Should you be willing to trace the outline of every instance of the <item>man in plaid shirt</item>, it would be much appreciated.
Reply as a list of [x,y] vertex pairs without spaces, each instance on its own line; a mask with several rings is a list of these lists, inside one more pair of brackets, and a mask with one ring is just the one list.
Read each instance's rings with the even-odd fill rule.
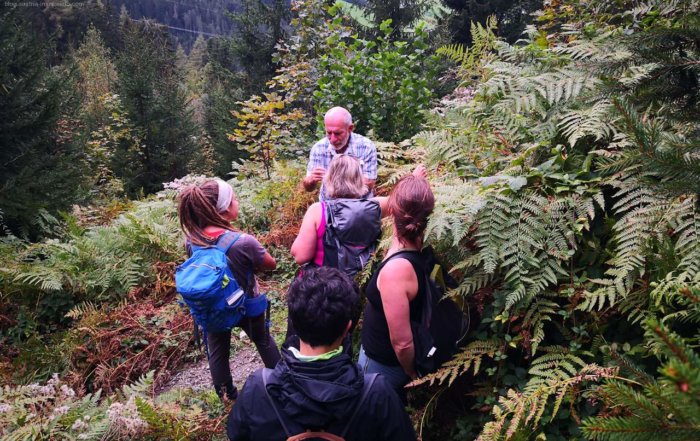
[[[345,154],[355,157],[360,161],[365,181],[371,196],[377,175],[377,164],[376,147],[368,138],[352,132],[354,127],[351,115],[347,110],[341,107],[333,107],[324,115],[324,122],[326,133],[326,137],[315,144],[311,150],[306,176],[303,181],[303,185],[307,192],[315,190],[317,183],[321,182],[333,158],[338,155]],[[321,184],[320,197],[321,201],[328,199]]]

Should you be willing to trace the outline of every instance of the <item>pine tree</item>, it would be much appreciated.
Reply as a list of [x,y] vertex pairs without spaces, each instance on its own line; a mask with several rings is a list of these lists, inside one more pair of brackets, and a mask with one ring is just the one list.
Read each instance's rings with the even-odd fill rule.
[[125,4],[122,4],[120,10],[119,18],[119,22],[120,30],[122,30],[123,31],[128,24],[130,19],[128,10]]
[[235,57],[230,40],[219,38],[212,38],[208,40],[207,55],[208,62],[204,69],[205,82],[204,89],[207,93],[203,96],[204,112],[204,128],[210,139],[216,165],[214,169],[216,176],[225,177],[232,169],[232,163],[247,154],[236,148],[236,145],[229,140],[228,135],[237,123],[231,112],[240,108],[239,101],[245,100],[247,96],[242,86],[244,73],[237,72],[234,61]]
[[193,95],[198,96],[204,92],[203,88],[204,84],[204,67],[207,61],[206,57],[207,51],[207,45],[206,41],[202,35],[199,35],[196,40],[190,52],[184,67],[184,74],[188,88]]
[[77,104],[70,94],[68,77],[59,70],[52,72],[48,67],[48,60],[52,50],[45,43],[33,36],[27,24],[17,17],[14,11],[0,11],[0,208],[3,212],[4,222],[16,233],[24,233],[34,238],[39,231],[31,224],[42,208],[51,212],[69,207],[79,197],[82,190],[82,161],[74,141],[75,126],[70,114]]
[[133,195],[142,190],[147,193],[159,190],[163,183],[185,175],[188,171],[187,165],[195,154],[197,130],[193,122],[180,72],[176,70],[174,49],[167,33],[152,23],[128,22],[124,29],[125,46],[117,61],[119,77],[118,90],[130,120],[141,134],[141,144],[136,148],[125,148],[113,153],[113,168],[116,174],[124,179],[127,191]]
[[187,55],[182,45],[183,44],[178,43],[175,56],[176,58],[176,66],[178,70],[183,71],[184,71],[187,63]]
[[90,27],[81,45],[75,54],[75,59],[79,73],[78,87],[81,94],[83,103],[82,107],[89,130],[105,120],[106,116],[102,97],[114,91],[117,79],[116,69],[112,60],[111,53],[105,46],[99,31],[95,27]]
[[[649,320],[645,325],[647,338],[657,349],[663,362],[659,370],[660,378],[651,379],[646,376],[632,379],[611,380],[596,393],[610,410],[608,414],[587,419],[583,423],[582,430],[589,440],[602,441],[618,441],[695,440],[700,439],[700,359],[694,339],[688,339],[670,331],[666,325],[655,320]],[[697,297],[693,308],[698,309]],[[697,292],[690,295],[697,296]]]
[[230,15],[237,25],[235,36],[230,42],[240,68],[246,73],[246,87],[250,94],[259,94],[268,80],[274,75],[275,68],[271,57],[275,51],[275,46],[284,35],[284,25],[289,21],[290,8],[287,1],[281,0],[272,0],[269,5],[261,0],[242,0],[242,12]]
[[368,0],[366,7],[367,11],[371,14],[375,25],[375,29],[379,30],[379,25],[385,20],[390,19],[393,30],[392,36],[396,38],[400,37],[404,29],[414,24],[416,20],[420,18],[422,13],[426,10],[429,5],[429,1],[425,0],[421,0],[408,2],[404,0]]

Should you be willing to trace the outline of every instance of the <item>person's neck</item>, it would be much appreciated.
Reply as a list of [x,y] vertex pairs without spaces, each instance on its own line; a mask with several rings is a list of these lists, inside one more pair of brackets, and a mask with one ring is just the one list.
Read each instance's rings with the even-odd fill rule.
[[414,242],[405,241],[401,241],[396,235],[393,236],[391,245],[388,251],[388,255],[390,255],[400,251],[408,250],[412,250],[417,251],[421,249],[422,245],[422,240],[418,239]]
[[316,356],[324,354],[332,351],[337,349],[340,345],[342,341],[340,338],[339,340],[330,345],[326,345],[312,346],[305,342],[301,340],[299,342],[299,351],[302,355],[307,356]]
[[215,226],[206,226],[203,230],[204,234],[209,237],[209,238],[214,239],[218,238],[221,234],[225,233],[227,230],[221,227]]

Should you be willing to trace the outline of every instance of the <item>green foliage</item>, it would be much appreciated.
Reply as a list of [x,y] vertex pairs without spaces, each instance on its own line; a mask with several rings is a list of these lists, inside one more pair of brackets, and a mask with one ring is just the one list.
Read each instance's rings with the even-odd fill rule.
[[178,241],[179,231],[173,201],[165,199],[136,203],[131,211],[125,213],[108,226],[99,226],[69,234],[65,241],[51,240],[34,244],[20,243],[8,247],[3,256],[0,274],[0,290],[3,294],[2,303],[20,312],[17,320],[3,326],[3,334],[11,336],[15,341],[21,341],[29,337],[32,331],[48,332],[66,325],[65,315],[74,305],[83,301],[100,302],[115,302],[126,297],[130,291],[155,278],[156,274],[153,264],[159,261],[172,262],[179,258],[181,251]]
[[149,23],[127,22],[124,28],[124,48],[118,56],[117,63],[119,77],[118,90],[123,105],[133,126],[138,130],[139,143],[118,143],[111,157],[113,170],[124,182],[127,192],[133,197],[140,191],[152,193],[162,188],[162,184],[187,174],[189,165],[196,152],[195,128],[187,101],[186,92],[181,85],[181,74],[176,70],[174,52],[167,34],[161,29]]
[[63,69],[49,69],[48,64],[52,48],[32,33],[28,23],[18,18],[16,11],[9,7],[0,10],[0,141],[0,200],[5,224],[14,234],[37,238],[42,232],[32,223],[42,208],[55,215],[81,199],[85,194],[85,183],[82,176],[86,165],[81,157],[77,137],[79,123],[76,117],[77,102],[74,98],[71,88],[73,78],[71,72]]
[[500,342],[495,341],[475,341],[468,345],[462,350],[451,360],[447,362],[436,372],[417,379],[410,383],[413,387],[424,383],[435,384],[444,384],[451,385],[458,376],[468,373],[470,370],[475,376],[479,373],[483,360],[485,356],[493,358],[501,348]]
[[436,0],[421,0],[408,3],[395,0],[385,1],[370,0],[363,7],[347,2],[338,2],[343,11],[352,18],[355,27],[359,27],[365,34],[371,35],[372,39],[382,35],[380,24],[387,20],[391,20],[393,28],[390,38],[395,40],[402,39],[409,39],[412,32],[415,28],[416,23],[430,21],[435,22],[444,17],[448,10]]
[[[486,24],[489,17],[495,16],[500,24],[498,34],[504,40],[512,43],[521,38],[526,26],[534,21],[533,13],[548,3],[541,0],[517,0],[513,1],[499,0],[487,2],[465,2],[450,0],[441,0],[450,10],[451,14],[448,16],[445,24],[453,40],[457,43],[469,45],[473,43],[470,32],[470,23]],[[551,2],[557,4],[558,2]]]
[[0,406],[4,407],[0,415],[0,426],[2,430],[3,439],[12,440],[38,440],[57,437],[85,435],[80,439],[99,439],[109,431],[109,421],[99,403],[100,394],[88,394],[81,397],[56,375],[43,385],[34,383],[29,385],[16,387],[6,386],[0,391]]
[[356,130],[361,133],[373,132],[380,140],[395,141],[407,138],[415,134],[424,118],[421,112],[427,110],[431,99],[435,76],[433,57],[429,53],[427,42],[427,33],[419,26],[412,41],[390,41],[391,26],[389,21],[384,21],[380,28],[384,34],[372,42],[352,36],[344,39],[342,34],[331,35],[326,44],[331,47],[330,53],[322,56],[319,68],[320,74],[317,88],[314,92],[316,114],[320,125],[325,110],[336,105],[344,106],[352,113]]
[[[680,84],[673,67],[664,71],[663,41],[655,39],[656,15],[661,36],[673,25],[690,35],[694,21],[685,19],[688,3],[663,5],[658,2],[623,18],[639,25],[626,35],[608,25],[562,26],[561,34],[549,35],[539,29],[529,28],[526,39],[513,46],[495,37],[486,26],[473,34],[477,49],[487,53],[478,57],[456,45],[440,51],[460,62],[459,76],[474,82],[474,99],[445,106],[442,116],[430,120],[431,130],[416,135],[414,143],[426,149],[425,157],[440,176],[432,181],[438,202],[430,223],[429,240],[436,248],[445,250],[460,284],[456,291],[482,313],[481,323],[471,335],[478,341],[502,340],[502,348],[481,368],[493,378],[477,378],[477,405],[497,404],[480,439],[524,439],[529,435],[566,440],[582,436],[576,422],[597,411],[609,411],[586,401],[593,395],[580,392],[582,385],[617,375],[603,349],[608,338],[637,363],[658,347],[645,348],[639,325],[651,316],[683,330],[697,322],[696,298],[698,261],[696,232],[697,202],[697,122],[689,124],[685,111],[695,86],[669,101],[652,86]],[[655,369],[656,363],[646,359],[641,370]],[[516,374],[524,367],[529,367],[523,383]],[[686,60],[695,60],[695,51],[687,48]],[[681,37],[680,47],[693,43]],[[474,417],[473,428],[485,420]]]
[[332,51],[331,39],[335,36],[345,36],[350,35],[352,29],[342,23],[342,18],[337,13],[337,7],[330,7],[322,0],[304,0],[292,3],[292,17],[290,24],[293,29],[292,36],[279,43],[273,59],[279,66],[269,85],[279,94],[309,115],[314,109],[313,93],[316,88],[320,73],[319,69],[322,58]]
[[530,378],[522,393],[510,389],[493,410],[494,420],[485,426],[479,438],[481,440],[516,439],[526,433],[531,433],[533,427],[538,427],[545,414],[550,423],[554,420],[564,401],[575,402],[578,389],[582,384],[616,376],[616,368],[605,368],[592,364],[587,364],[575,355],[563,353],[554,352],[534,360],[529,372]]
[[204,395],[199,395],[186,390],[175,390],[152,399],[153,371],[109,397],[103,397],[101,393],[81,395],[55,374],[47,383],[13,387],[7,385],[0,390],[0,435],[6,440],[78,439],[83,440],[126,439],[146,439],[199,440],[212,439],[212,433],[224,416],[219,405]]
[[228,13],[236,25],[235,37],[230,40],[232,51],[239,65],[245,72],[244,87],[249,94],[255,94],[262,90],[265,84],[274,74],[275,69],[272,59],[276,44],[285,36],[285,25],[289,17],[289,3],[282,0],[274,0],[270,2],[266,2],[259,0],[242,0],[241,5],[241,11],[234,14]]
[[462,81],[471,82],[480,78],[482,74],[481,69],[485,65],[492,59],[492,52],[497,40],[494,33],[497,28],[495,16],[490,16],[485,25],[478,23],[471,22],[471,32],[472,44],[468,49],[463,45],[458,43],[445,46],[438,48],[437,54],[444,56],[459,64],[459,73],[464,77]]
[[287,157],[298,150],[298,146],[294,145],[291,131],[294,126],[294,122],[302,118],[303,114],[297,110],[284,110],[288,104],[281,97],[274,93],[264,93],[264,100],[258,96],[254,96],[246,102],[241,103],[241,111],[234,111],[234,116],[239,120],[238,124],[239,128],[235,129],[234,134],[230,136],[230,140],[238,142],[250,155],[250,160],[263,163],[268,181],[271,177],[271,168],[276,156],[287,152]]
[[241,74],[236,72],[233,52],[228,41],[223,39],[213,38],[208,40],[206,57],[208,61],[203,69],[204,83],[203,90],[207,93],[201,97],[203,108],[203,127],[211,141],[216,163],[214,170],[215,176],[226,177],[231,171],[233,162],[242,157],[246,154],[229,141],[228,134],[236,123],[231,111],[239,108],[238,103],[247,97],[241,85]]
[[[655,320],[649,320],[645,325],[646,335],[659,350],[663,363],[659,370],[660,377],[640,384],[632,381],[610,380],[596,392],[606,405],[615,409],[614,413],[590,418],[583,421],[582,430],[588,439],[605,441],[648,440],[666,439],[671,440],[690,440],[700,438],[700,396],[697,392],[700,388],[700,357],[691,341],[683,338]],[[692,307],[697,310],[700,304],[696,297]]]

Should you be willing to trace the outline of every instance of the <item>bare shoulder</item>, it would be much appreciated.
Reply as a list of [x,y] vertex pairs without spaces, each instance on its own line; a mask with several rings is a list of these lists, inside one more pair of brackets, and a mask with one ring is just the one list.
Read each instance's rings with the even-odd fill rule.
[[320,213],[321,209],[321,203],[319,202],[314,202],[313,204],[308,207],[307,212],[309,214],[311,214]]
[[309,206],[305,215],[305,220],[308,219],[314,223],[314,225],[318,225],[320,219],[321,213],[321,202],[316,202]]
[[415,275],[412,263],[406,259],[398,257],[391,260],[381,269],[381,274],[382,282],[385,283],[403,282]]

